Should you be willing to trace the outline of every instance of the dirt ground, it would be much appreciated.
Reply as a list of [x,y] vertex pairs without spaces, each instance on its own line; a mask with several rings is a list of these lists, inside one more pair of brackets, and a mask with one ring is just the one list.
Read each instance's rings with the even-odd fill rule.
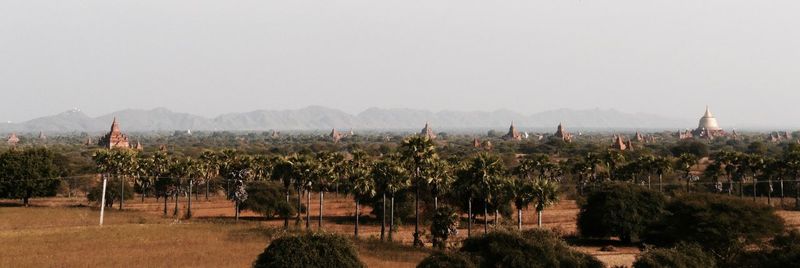
[[[0,267],[85,266],[128,266],[133,263],[155,266],[194,266],[239,267],[249,266],[269,242],[269,236],[261,233],[273,232],[283,225],[283,219],[266,219],[245,210],[237,224],[233,222],[234,210],[231,202],[221,198],[212,198],[208,201],[202,196],[192,202],[193,219],[189,220],[173,217],[175,203],[171,199],[167,204],[168,216],[163,217],[163,203],[151,198],[126,200],[125,210],[107,209],[104,228],[98,227],[99,209],[90,207],[85,198],[48,198],[32,200],[32,208],[9,207],[14,201],[5,200],[0,210],[0,245]],[[369,206],[361,208],[363,220],[359,230],[361,241],[357,244],[361,259],[371,267],[413,267],[430,252],[412,248],[413,223],[400,226],[395,238],[399,245],[388,246],[375,241],[380,235],[380,224],[369,218]],[[352,235],[355,205],[350,198],[328,194],[326,198],[322,230]],[[575,234],[578,208],[573,200],[564,200],[544,211],[543,226],[565,235]],[[601,252],[599,245],[575,247],[580,250],[592,254],[611,267],[617,265],[630,266],[639,252],[636,247],[616,247],[616,252]],[[790,227],[800,228],[800,211],[778,211]],[[317,196],[313,196],[310,208],[312,229],[317,230],[319,210]],[[524,211],[523,228],[536,228],[536,214],[532,211]],[[184,215],[187,206],[185,198],[178,203],[179,215]],[[501,222],[511,228],[516,224],[515,219],[505,219]],[[466,239],[467,230],[460,228],[457,240]],[[473,233],[479,234],[484,231],[480,224],[473,226]],[[304,223],[297,227],[292,218],[289,222],[293,229],[304,229]]]

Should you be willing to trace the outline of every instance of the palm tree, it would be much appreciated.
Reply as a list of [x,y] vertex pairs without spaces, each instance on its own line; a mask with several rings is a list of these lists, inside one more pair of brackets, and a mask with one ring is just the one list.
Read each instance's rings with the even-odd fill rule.
[[602,162],[602,161],[598,155],[594,153],[590,152],[589,151],[584,159],[584,161],[592,176],[592,181],[597,182],[597,168]]
[[119,178],[121,187],[119,209],[123,210],[124,194],[125,178],[137,174],[138,166],[136,154],[136,151],[128,149],[119,149],[105,150],[98,151],[93,157],[100,171],[114,177]]
[[375,196],[376,192],[376,187],[375,182],[370,175],[371,175],[371,164],[369,159],[365,152],[358,150],[352,151],[353,158],[349,163],[349,167],[351,179],[352,190],[356,207],[355,218],[354,235],[355,239],[359,239],[359,232],[360,201],[363,199]]
[[687,182],[686,188],[687,192],[690,191],[691,173],[691,168],[696,165],[698,160],[696,156],[692,154],[685,153],[681,154],[676,162],[676,169],[680,170],[684,173],[684,177]]
[[319,210],[318,227],[320,231],[322,229],[322,225],[324,202],[324,193],[329,189],[338,165],[336,154],[325,152],[319,152],[315,155],[316,167],[314,174],[316,182],[316,186],[319,192]]
[[[284,157],[276,157],[273,161],[273,169],[270,175],[271,175],[272,180],[280,181],[284,187],[285,192],[285,196],[287,204],[290,204],[290,196],[291,186],[294,181],[293,176],[294,164],[288,158]],[[289,225],[289,215],[284,216],[284,229],[288,229]],[[300,208],[298,206],[298,214]]]
[[205,188],[205,198],[207,201],[209,200],[210,184],[212,178],[218,175],[219,171],[219,161],[218,156],[215,152],[211,151],[204,151],[199,157],[203,170],[203,177]]
[[[316,165],[317,165],[316,161],[308,155],[302,154],[304,155],[299,155],[290,160],[293,164],[293,176],[295,180],[295,185],[297,189],[298,196],[298,200],[297,204],[299,209],[302,205],[302,196],[306,195],[307,199],[306,206],[306,229],[310,229],[310,190],[311,190],[315,180],[315,173],[317,169]],[[301,213],[298,212],[296,224],[300,225],[301,219]]]
[[651,163],[653,168],[658,176],[659,192],[663,192],[663,175],[671,171],[672,169],[672,164],[669,158],[659,156],[654,159],[652,163]]
[[453,169],[456,179],[454,183],[454,189],[458,196],[466,199],[467,203],[467,214],[468,212],[467,230],[468,237],[471,237],[472,224],[474,216],[473,217],[472,208],[473,200],[477,198],[481,198],[479,183],[474,175],[470,170],[472,159],[459,162],[457,166]]
[[753,187],[753,201],[756,202],[757,200],[757,190],[758,178],[757,174],[766,168],[766,164],[767,164],[765,159],[759,155],[755,154],[750,154],[746,156],[747,169],[751,171],[752,175]]
[[616,179],[616,172],[618,167],[623,166],[626,160],[624,155],[620,152],[615,150],[608,150],[603,156],[603,160],[602,160],[605,164],[609,172],[609,176],[612,180]]
[[501,160],[497,155],[486,153],[481,153],[472,159],[467,171],[471,181],[476,183],[484,202],[484,233],[488,233],[488,203],[498,194],[503,181],[503,177],[505,169]]
[[545,208],[550,206],[554,204],[559,201],[558,188],[558,183],[554,181],[544,179],[540,179],[533,182],[531,190],[532,190],[531,194],[536,206],[537,216],[537,225],[541,227],[542,225],[542,213]]
[[414,246],[423,246],[420,235],[419,228],[419,204],[421,183],[425,182],[424,174],[438,157],[435,146],[432,140],[426,136],[413,136],[405,139],[402,143],[400,152],[404,160],[409,164],[415,189],[415,221]]
[[796,194],[795,198],[796,204],[796,208],[800,208],[800,181],[799,183],[800,177],[800,151],[793,151],[785,155],[783,159],[784,165],[786,169],[786,173],[790,175],[794,179],[795,183]]
[[527,208],[532,201],[532,181],[530,175],[534,170],[535,161],[529,158],[524,158],[519,161],[519,165],[512,170],[512,173],[517,177],[508,184],[512,199],[517,209],[518,224],[518,228],[521,232],[522,228],[523,208]]
[[426,184],[430,186],[431,193],[434,199],[434,209],[439,209],[438,201],[439,195],[448,191],[451,186],[453,182],[453,178],[451,173],[451,169],[446,160],[437,159],[432,161],[429,169],[425,170]]
[[389,194],[391,204],[391,208],[389,230],[389,241],[392,241],[392,235],[394,223],[394,197],[395,193],[408,186],[409,182],[407,171],[397,161],[398,156],[389,156],[374,164],[371,176],[374,178],[377,190],[381,192],[382,196],[383,206],[382,211],[381,240],[384,240],[385,235],[386,215],[386,198]]

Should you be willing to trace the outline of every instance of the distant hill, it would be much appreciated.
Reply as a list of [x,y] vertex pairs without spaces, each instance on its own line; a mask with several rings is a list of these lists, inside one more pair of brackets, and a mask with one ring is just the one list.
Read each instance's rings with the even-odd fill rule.
[[164,108],[145,110],[128,109],[93,118],[78,110],[69,111],[55,115],[43,117],[19,123],[0,123],[0,132],[95,132],[106,131],[114,117],[118,118],[124,131],[152,131],[195,130],[227,130],[236,131],[259,130],[327,130],[332,128],[347,129],[419,129],[428,121],[438,130],[480,128],[506,128],[513,121],[519,128],[553,128],[562,121],[569,129],[666,129],[671,130],[689,128],[694,125],[694,121],[669,118],[655,115],[625,113],[610,109],[573,110],[563,109],[548,111],[527,115],[507,110],[500,110],[488,112],[476,111],[446,111],[434,112],[423,110],[370,108],[355,115],[338,110],[319,106],[312,106],[307,108],[292,110],[259,110],[250,112],[226,114],[210,118],[184,113],[174,112]]

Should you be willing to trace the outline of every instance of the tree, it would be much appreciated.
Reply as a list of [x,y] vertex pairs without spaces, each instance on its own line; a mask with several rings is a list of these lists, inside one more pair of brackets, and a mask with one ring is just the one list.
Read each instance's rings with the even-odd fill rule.
[[467,175],[471,177],[468,181],[475,183],[484,204],[484,233],[488,233],[488,205],[491,201],[503,188],[505,168],[502,161],[497,155],[486,153],[480,153],[471,160],[466,172]]
[[542,227],[542,213],[545,208],[550,206],[558,202],[559,198],[558,191],[558,183],[550,180],[542,179],[538,179],[533,182],[531,189],[531,195],[532,199],[535,204],[535,208],[537,212],[537,225]]
[[686,190],[689,191],[690,183],[692,179],[691,172],[692,167],[697,164],[697,156],[688,153],[684,153],[679,156],[675,164],[676,165],[676,169],[682,171],[687,184],[686,186]]
[[656,221],[663,215],[666,198],[660,193],[635,185],[618,183],[605,183],[590,192],[585,202],[581,206],[577,221],[578,228],[582,236],[605,238],[617,235],[623,242],[630,243],[634,238],[638,238],[646,229],[651,224]]
[[397,156],[389,156],[375,163],[373,167],[371,176],[374,178],[377,190],[382,194],[382,204],[383,206],[381,214],[382,221],[381,230],[381,240],[384,240],[385,227],[386,223],[386,197],[389,196],[390,200],[390,213],[389,236],[389,241],[392,241],[394,228],[394,199],[397,192],[408,187],[409,183],[408,172],[403,166],[398,163]]
[[259,268],[264,267],[295,267],[299,268],[308,267],[341,267],[350,268],[352,267],[359,268],[367,266],[359,260],[357,251],[350,241],[340,236],[331,234],[317,233],[309,233],[304,235],[294,236],[287,236],[273,240],[267,248],[258,256],[253,265],[253,267]]
[[246,210],[250,210],[271,219],[275,215],[285,218],[295,213],[295,209],[288,201],[283,199],[279,184],[272,182],[255,182],[246,186],[248,195],[248,197],[241,205],[241,209]]
[[516,176],[516,178],[509,181],[508,185],[512,200],[517,210],[517,220],[518,230],[522,231],[523,217],[523,209],[528,207],[528,206],[533,200],[533,180],[530,179],[530,174],[532,171],[532,166],[530,161],[523,159],[513,172]]
[[138,169],[137,157],[136,156],[137,152],[131,149],[115,148],[117,149],[105,150],[101,150],[95,153],[93,157],[97,166],[99,172],[106,174],[111,177],[117,178],[123,183],[120,183],[120,204],[119,209],[122,210],[125,196],[125,186],[127,177],[135,175]]
[[682,242],[687,243],[695,243],[701,246],[713,256],[722,267],[730,267],[736,259],[747,247],[760,244],[766,239],[779,234],[784,228],[783,220],[770,207],[725,196],[710,194],[701,194],[697,193],[675,199],[666,206],[666,210],[669,216],[663,217],[648,228],[646,242],[668,246]]
[[742,256],[736,264],[737,267],[754,268],[772,268],[793,267],[800,263],[800,231],[795,230],[791,230],[773,238],[767,245],[763,246],[760,250],[749,252]]
[[713,258],[705,253],[702,247],[695,245],[680,244],[677,246],[672,248],[656,249],[649,249],[639,256],[633,264],[633,268],[660,268],[683,267],[705,267],[707,268],[716,267],[716,264]]
[[[294,180],[293,176],[294,174],[294,163],[285,157],[278,157],[273,160],[274,167],[271,174],[272,180],[279,181],[283,186],[285,193],[285,201],[290,204],[290,197],[291,187]],[[289,217],[294,213],[289,213],[291,214],[284,215],[284,229],[288,229],[289,225]],[[300,207],[297,207],[297,213],[299,213]]]
[[316,183],[316,187],[319,192],[319,211],[318,226],[319,230],[322,230],[322,223],[324,203],[324,194],[330,187],[334,177],[341,158],[337,157],[337,154],[333,154],[328,152],[319,152],[315,154],[316,168],[314,172],[314,176]]
[[208,200],[209,198],[211,179],[215,177],[219,174],[219,157],[215,152],[211,151],[204,151],[199,158],[203,172],[203,177],[205,188],[205,199]]
[[413,184],[415,188],[415,221],[414,246],[423,246],[419,230],[419,207],[420,189],[425,181],[424,174],[430,168],[432,164],[438,157],[433,141],[426,136],[414,136],[406,138],[402,143],[400,152],[403,158],[409,165],[412,176]]
[[444,206],[437,209],[430,227],[433,241],[433,247],[445,250],[448,239],[452,236],[456,236],[458,232],[457,230],[459,217],[455,210],[450,207]]
[[62,167],[63,157],[45,148],[33,148],[35,149],[15,150],[10,150],[0,154],[0,187],[0,197],[19,198],[26,207],[29,206],[30,198],[44,196],[54,196],[61,182],[58,177],[67,173]]
[[456,252],[455,253],[445,252],[436,252],[423,259],[417,266],[417,268],[476,268],[474,261],[464,254]]
[[467,238],[464,242],[460,252],[475,258],[477,267],[595,267],[604,267],[603,263],[592,256],[572,249],[562,240],[549,231],[535,229],[519,233],[503,232],[497,231],[478,237]]
[[663,175],[671,171],[672,169],[672,164],[669,158],[658,156],[660,157],[656,157],[652,163],[652,166],[658,176],[659,190],[659,192],[663,192]]
[[370,175],[371,171],[371,164],[368,155],[364,152],[360,150],[355,150],[352,152],[353,158],[349,164],[350,170],[352,190],[354,197],[356,207],[355,216],[354,237],[358,239],[360,208],[360,200],[370,198],[376,195],[376,191],[375,182]]

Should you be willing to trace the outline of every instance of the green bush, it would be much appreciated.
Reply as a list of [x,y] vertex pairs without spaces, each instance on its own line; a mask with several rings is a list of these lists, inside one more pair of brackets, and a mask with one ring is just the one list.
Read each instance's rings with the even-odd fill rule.
[[796,267],[800,262],[800,231],[794,230],[787,233],[779,235],[770,241],[768,246],[758,251],[751,252],[742,256],[737,264],[738,267],[749,268],[749,267],[756,268],[771,268]]
[[657,249],[649,250],[640,255],[633,264],[633,268],[711,268],[717,266],[713,258],[705,253],[702,248],[696,245],[691,245],[681,244],[673,248]]
[[667,205],[668,215],[658,222],[651,226],[646,238],[646,242],[667,246],[676,244],[681,242],[698,244],[710,253],[721,266],[730,266],[735,259],[749,246],[759,244],[768,239],[775,236],[784,230],[783,220],[770,207],[728,196],[711,194],[692,194],[685,196],[678,197]]
[[550,232],[541,230],[535,230],[522,233],[508,232],[493,232],[483,236],[470,238],[464,241],[461,252],[473,257],[478,267],[601,267],[605,266],[598,260],[587,254],[572,249],[562,240]]
[[248,199],[241,204],[241,209],[246,210],[250,210],[271,219],[273,216],[287,217],[295,214],[296,210],[294,206],[287,202],[285,193],[282,189],[282,186],[274,182],[257,182],[247,186]]
[[[117,201],[120,199],[121,191],[121,181],[118,179],[108,179],[106,190],[106,207],[112,207],[115,201]],[[102,196],[102,192],[103,184],[102,186],[102,179],[98,184],[93,187],[87,195],[87,198],[89,201],[98,203],[101,202]],[[124,187],[124,196],[125,200],[129,200],[133,198],[133,194],[134,190],[130,182],[126,181]]]
[[366,267],[358,258],[356,250],[349,240],[337,235],[320,233],[310,233],[305,235],[283,237],[275,240],[259,255],[253,265],[253,267],[296,267],[300,268],[309,267]]
[[452,236],[458,235],[457,228],[459,224],[459,216],[453,208],[447,206],[443,206],[438,209],[435,214],[430,228],[434,247],[441,249],[446,248],[447,240]]
[[458,253],[450,253],[438,252],[429,256],[422,260],[422,262],[417,265],[417,268],[474,268],[475,266],[470,259],[462,254]]
[[638,238],[650,224],[656,221],[663,214],[666,201],[665,197],[660,193],[640,186],[623,183],[608,183],[591,190],[581,207],[577,222],[578,228],[582,236],[605,238],[617,235],[624,242],[631,242],[633,238]]

